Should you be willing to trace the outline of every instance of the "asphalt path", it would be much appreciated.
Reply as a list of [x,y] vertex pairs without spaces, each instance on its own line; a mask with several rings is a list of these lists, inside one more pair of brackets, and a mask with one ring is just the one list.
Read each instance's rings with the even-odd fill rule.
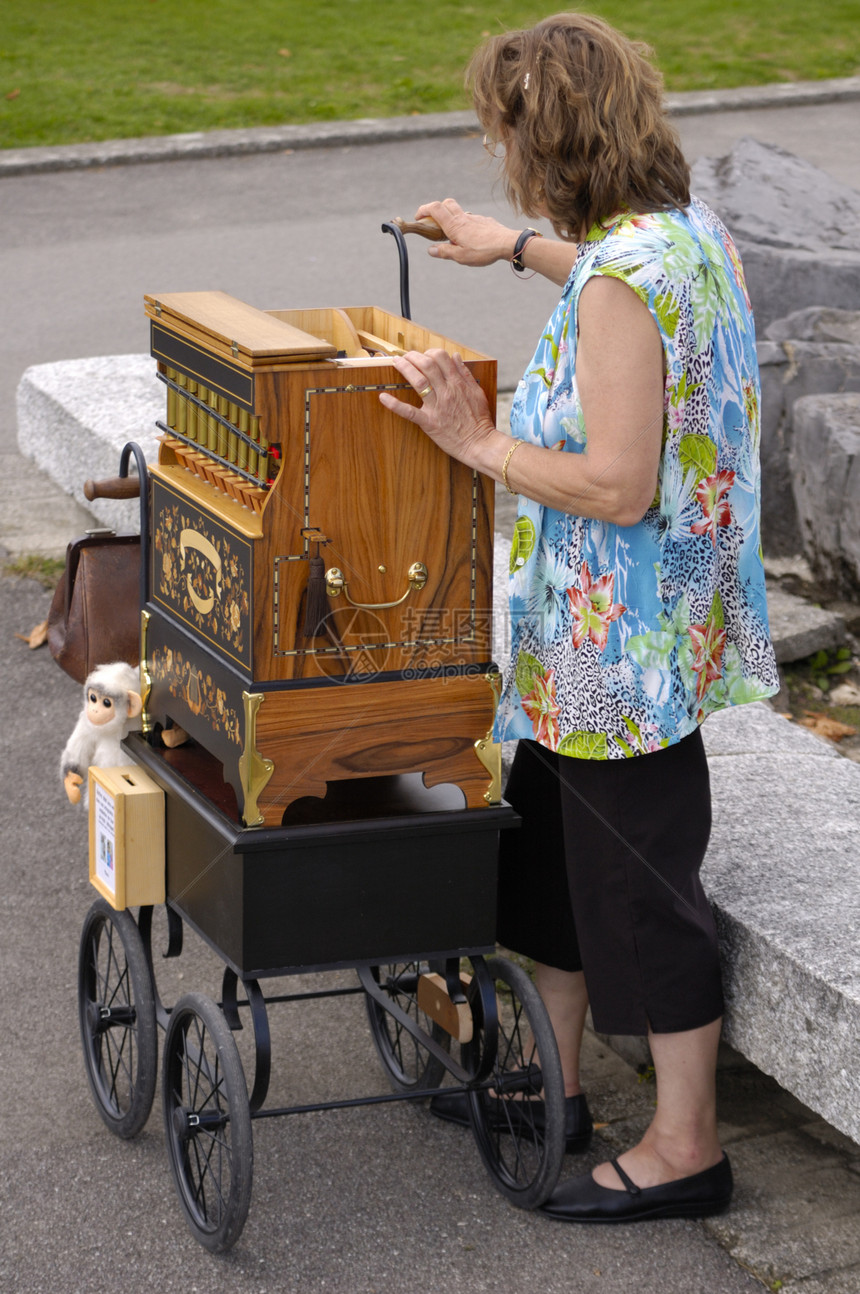
[[[13,394],[23,371],[30,364],[104,354],[144,353],[149,347],[142,302],[144,293],[219,288],[261,308],[375,304],[399,312],[397,261],[393,239],[379,232],[382,220],[412,213],[422,200],[454,195],[465,207],[520,224],[507,207],[491,163],[474,137],[398,141],[380,144],[13,176],[0,179],[0,218],[2,222],[0,317],[0,450],[14,446]],[[422,323],[499,358],[499,389],[513,389],[530,357],[533,344],[558,299],[555,287],[540,279],[520,279],[506,264],[475,271],[431,260],[422,241],[410,243],[413,316]],[[680,116],[676,121],[687,157],[723,156],[745,134],[785,148],[860,190],[860,100],[826,104]]]
[[[84,1078],[76,1016],[75,971],[80,926],[93,895],[86,878],[86,823],[63,797],[54,765],[80,705],[79,691],[43,652],[29,652],[13,635],[45,617],[48,598],[32,581],[0,579],[0,757],[5,779],[1,861],[0,1132],[0,1288],[13,1294],[157,1289],[239,1294],[414,1294],[525,1290],[556,1294],[637,1289],[730,1294],[760,1288],[697,1223],[668,1222],[615,1229],[562,1227],[511,1208],[491,1186],[469,1136],[402,1105],[267,1121],[255,1124],[256,1175],[249,1224],[231,1255],[213,1259],[187,1234],[173,1195],[158,1106],[141,1136],[127,1145],[110,1136],[96,1116]],[[378,224],[430,197],[455,195],[466,207],[509,217],[475,139],[432,140],[12,177],[2,179],[0,452],[14,456],[13,393],[25,366],[52,360],[146,350],[142,293],[220,288],[261,307],[373,304],[398,309],[396,250]],[[513,386],[554,303],[554,289],[537,279],[522,281],[503,265],[481,272],[436,265],[415,244],[412,292],[415,318],[500,358],[500,385]],[[348,1000],[287,1009],[275,1029],[275,1101],[322,1100],[385,1090],[359,1002]],[[744,133],[779,144],[860,189],[860,145],[856,103],[683,118],[678,122],[689,157],[723,154]],[[589,1057],[590,1091],[608,1130],[587,1162],[566,1162],[565,1173],[582,1169],[629,1141],[648,1116],[648,1101],[619,1059],[595,1049]],[[158,971],[167,1001],[190,987],[218,996],[220,967],[192,936],[186,955]]]

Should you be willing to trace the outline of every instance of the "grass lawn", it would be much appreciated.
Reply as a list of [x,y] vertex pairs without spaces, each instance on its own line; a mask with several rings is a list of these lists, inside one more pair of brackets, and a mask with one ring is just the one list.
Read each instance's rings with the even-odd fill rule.
[[[471,51],[486,33],[532,23],[553,10],[553,4],[508,0],[464,4],[457,0],[438,0],[430,6],[391,0],[254,0],[242,5],[222,0],[5,0],[0,28],[0,146],[15,147],[189,131],[461,109],[467,106],[461,74]],[[670,91],[860,74],[860,12],[857,0],[836,0],[813,8],[804,0],[607,0],[591,10],[654,47]]]

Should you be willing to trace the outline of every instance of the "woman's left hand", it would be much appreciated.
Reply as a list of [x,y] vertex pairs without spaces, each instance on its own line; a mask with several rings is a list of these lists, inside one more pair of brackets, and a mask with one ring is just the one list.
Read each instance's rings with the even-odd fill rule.
[[400,400],[391,392],[382,392],[379,397],[383,406],[418,426],[446,453],[472,467],[477,467],[485,454],[489,441],[498,436],[484,392],[459,355],[451,355],[441,349],[431,349],[425,352],[412,351],[392,359],[393,366],[422,399],[422,405],[417,407]]

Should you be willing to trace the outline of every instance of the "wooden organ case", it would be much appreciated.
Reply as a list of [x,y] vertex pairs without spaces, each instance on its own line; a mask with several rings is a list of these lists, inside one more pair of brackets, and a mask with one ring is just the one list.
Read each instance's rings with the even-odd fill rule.
[[143,612],[142,650],[146,729],[178,727],[222,767],[246,826],[280,826],[291,803],[306,796],[325,797],[330,781],[422,772],[425,786],[455,783],[472,809],[500,801],[500,757],[489,736],[498,695],[498,675],[491,663],[493,482],[444,455],[420,430],[384,409],[377,396],[385,388],[418,403],[391,363],[390,355],[434,346],[460,352],[495,410],[496,361],[375,307],[261,311],[217,291],[145,297],[153,353],[167,396],[158,463],[150,467],[150,596]]

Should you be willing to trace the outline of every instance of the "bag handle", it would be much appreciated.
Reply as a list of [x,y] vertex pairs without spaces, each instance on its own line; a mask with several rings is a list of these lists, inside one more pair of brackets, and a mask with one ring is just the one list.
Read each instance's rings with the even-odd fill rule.
[[139,543],[137,534],[126,534],[118,535],[110,529],[89,531],[82,537],[70,542],[67,547],[65,569],[60,579],[58,587],[62,586],[63,594],[63,625],[68,623],[77,572],[80,564],[81,553],[84,549],[108,544],[113,545],[125,543]]

